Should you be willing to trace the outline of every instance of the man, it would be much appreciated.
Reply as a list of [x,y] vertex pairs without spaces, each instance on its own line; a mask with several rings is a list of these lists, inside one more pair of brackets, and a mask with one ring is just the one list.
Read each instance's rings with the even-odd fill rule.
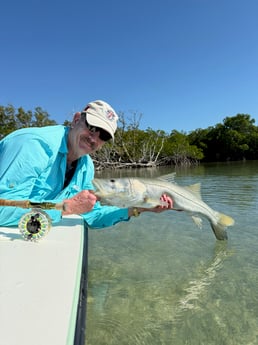
[[[112,107],[104,101],[97,100],[89,103],[83,111],[75,113],[71,126],[67,127],[59,125],[38,128],[34,127],[21,129],[10,134],[0,142],[0,198],[12,200],[29,200],[35,202],[47,202],[58,203],[64,201],[64,211],[52,210],[47,211],[54,223],[59,222],[62,215],[81,214],[91,228],[100,228],[114,225],[118,222],[129,220],[132,215],[136,216],[143,211],[160,212],[167,208],[172,208],[172,201],[165,195],[161,196],[162,201],[167,201],[167,207],[158,207],[150,209],[120,208],[112,206],[102,206],[93,192],[94,165],[89,155],[103,146],[107,140],[113,139],[117,126],[118,116]],[[29,211],[16,207],[0,207],[0,226],[6,226],[17,225],[22,215]]]

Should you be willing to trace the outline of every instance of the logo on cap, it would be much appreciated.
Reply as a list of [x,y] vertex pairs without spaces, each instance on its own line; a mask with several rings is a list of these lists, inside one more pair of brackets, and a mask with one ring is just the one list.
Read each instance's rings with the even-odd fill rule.
[[111,110],[107,110],[106,112],[106,116],[108,120],[112,121],[116,119],[116,117],[115,113]]

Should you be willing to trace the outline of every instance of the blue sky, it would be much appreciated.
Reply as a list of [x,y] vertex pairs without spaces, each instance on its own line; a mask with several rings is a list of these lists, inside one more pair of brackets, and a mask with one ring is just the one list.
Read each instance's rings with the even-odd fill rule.
[[1,4],[0,39],[1,44],[0,67],[0,105],[11,104],[16,107],[22,106],[26,110],[34,110],[38,105],[48,112],[51,118],[62,124],[64,120],[71,120],[74,112],[79,111],[91,100],[102,99],[110,103],[117,112],[124,112],[126,118],[132,117],[133,113],[142,114],[140,125],[142,129],[151,128],[155,130],[160,129],[169,132],[174,129],[185,132],[222,123],[224,118],[239,113],[248,114],[258,122],[258,0],[69,0],[3,0]]

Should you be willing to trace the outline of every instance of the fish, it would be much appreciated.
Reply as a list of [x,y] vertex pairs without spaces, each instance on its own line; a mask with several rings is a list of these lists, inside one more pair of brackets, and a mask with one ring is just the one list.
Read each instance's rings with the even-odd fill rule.
[[92,181],[95,189],[94,193],[100,200],[101,204],[111,205],[121,207],[154,207],[163,203],[160,200],[161,195],[165,194],[173,199],[173,206],[172,210],[185,211],[191,216],[195,224],[200,228],[202,227],[202,218],[206,218],[210,224],[212,230],[217,240],[228,240],[226,227],[234,225],[234,219],[231,217],[213,209],[202,200],[201,193],[201,183],[196,183],[189,186],[181,186],[175,183],[175,173],[165,175],[161,176],[154,179],[150,178],[111,178],[107,179],[101,178],[96,178]]

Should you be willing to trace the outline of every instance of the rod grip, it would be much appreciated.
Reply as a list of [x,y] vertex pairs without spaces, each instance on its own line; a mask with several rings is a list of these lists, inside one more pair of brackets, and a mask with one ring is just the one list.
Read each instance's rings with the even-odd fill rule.
[[0,199],[0,206],[10,206],[24,208],[30,208],[30,204],[29,200],[12,200]]

